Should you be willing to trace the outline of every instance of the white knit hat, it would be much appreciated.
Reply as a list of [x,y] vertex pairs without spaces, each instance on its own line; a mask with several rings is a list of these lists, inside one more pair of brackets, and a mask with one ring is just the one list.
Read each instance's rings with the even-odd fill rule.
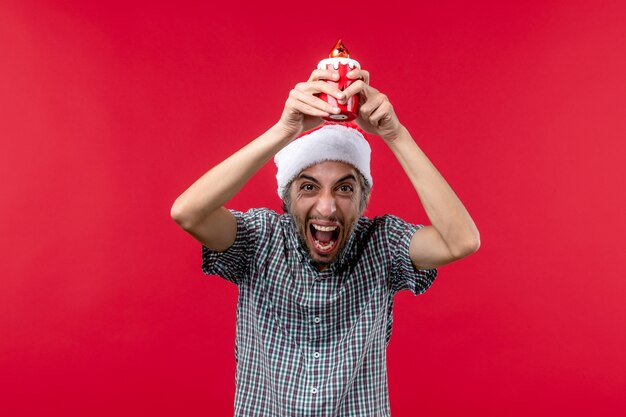
[[336,124],[324,126],[320,129],[316,130],[293,141],[275,155],[274,161],[278,169],[276,176],[278,185],[278,194],[282,200],[287,190],[287,185],[303,170],[318,163],[326,161],[338,161],[352,165],[360,172],[371,187],[373,183],[370,171],[370,159],[371,149],[368,142],[360,132],[353,128]]

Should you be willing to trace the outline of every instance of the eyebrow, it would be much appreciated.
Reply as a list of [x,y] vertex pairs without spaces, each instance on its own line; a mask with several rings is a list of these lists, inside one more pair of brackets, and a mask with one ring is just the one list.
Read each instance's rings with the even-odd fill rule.
[[356,177],[352,174],[349,174],[345,176],[336,181],[336,183],[338,183],[343,182],[348,180],[352,180],[356,182],[357,181]]
[[306,174],[300,174],[297,179],[303,179],[311,181],[317,184],[319,184],[319,181],[315,178]]
[[[315,178],[306,174],[301,174],[296,178],[299,179],[303,179],[308,180],[317,184],[321,183]],[[352,174],[348,174],[336,181],[335,184],[349,180],[357,181],[356,177]]]

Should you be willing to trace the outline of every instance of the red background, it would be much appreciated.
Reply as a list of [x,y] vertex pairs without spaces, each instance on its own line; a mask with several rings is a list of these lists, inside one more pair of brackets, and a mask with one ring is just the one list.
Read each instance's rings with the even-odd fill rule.
[[[624,164],[626,129],[626,5],[623,1],[427,2],[286,2],[251,4],[237,0],[221,2],[89,1],[3,1],[0,10],[0,414],[4,416],[231,415],[234,390],[234,345],[236,287],[220,279],[201,275],[199,246],[169,219],[169,209],[176,196],[207,169],[264,131],[277,120],[289,90],[309,73],[339,37],[372,76],[372,84],[389,96],[400,118],[464,201],[481,231],[482,249],[471,258],[440,269],[438,280],[428,293],[417,298],[407,293],[398,295],[393,336],[388,352],[391,404],[393,416],[543,416],[622,415],[626,407],[626,294]],[[372,139],[375,182],[369,216],[391,212],[412,221],[428,222],[398,163],[377,137]],[[275,193],[274,166],[266,166],[229,206],[242,209],[254,206],[280,207]]]

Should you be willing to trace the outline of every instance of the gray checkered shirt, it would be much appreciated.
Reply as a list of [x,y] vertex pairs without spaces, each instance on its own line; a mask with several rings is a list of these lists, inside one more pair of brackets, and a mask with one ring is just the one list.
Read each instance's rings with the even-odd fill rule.
[[238,285],[237,330],[235,347],[236,373],[235,417],[355,416],[377,417],[390,416],[386,364],[386,347],[391,336],[393,299],[395,293],[406,288],[419,295],[427,290],[436,276],[436,270],[416,270],[409,259],[409,243],[413,233],[421,226],[409,224],[394,216],[388,215],[372,219],[361,217],[343,250],[330,266],[321,272],[312,264],[308,252],[299,239],[291,216],[266,209],[253,209],[245,213],[232,211],[238,221],[235,243],[226,252],[218,253],[203,247],[203,272],[218,275]]

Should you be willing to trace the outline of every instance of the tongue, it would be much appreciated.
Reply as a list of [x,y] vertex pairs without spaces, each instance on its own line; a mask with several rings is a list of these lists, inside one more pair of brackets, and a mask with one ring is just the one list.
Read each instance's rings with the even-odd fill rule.
[[326,243],[331,241],[332,239],[333,232],[331,231],[323,231],[315,230],[315,239],[319,241],[320,242]]

